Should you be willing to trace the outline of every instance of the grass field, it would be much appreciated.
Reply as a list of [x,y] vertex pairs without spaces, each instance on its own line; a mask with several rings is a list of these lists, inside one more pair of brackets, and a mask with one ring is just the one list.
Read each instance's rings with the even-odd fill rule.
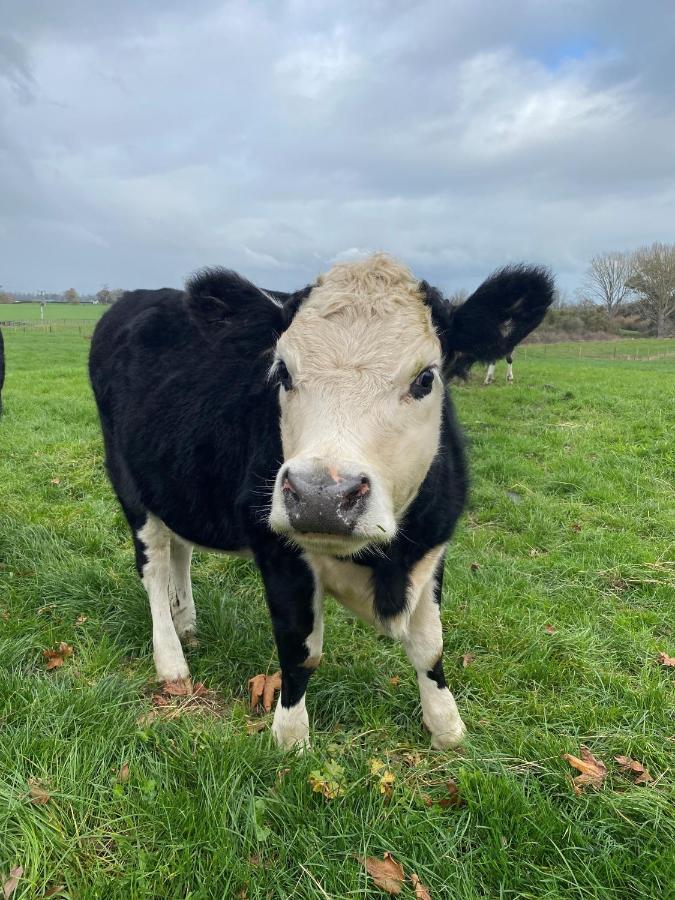
[[[256,673],[276,671],[275,653],[260,583],[250,563],[197,553],[193,575],[203,643],[189,655],[192,674],[213,694],[192,703],[153,707],[150,617],[142,588],[136,578],[128,532],[105,478],[98,426],[84,371],[89,343],[79,333],[5,332],[8,373],[0,435],[0,884],[14,866],[25,870],[14,897],[96,898],[382,898],[356,857],[390,853],[425,883],[432,898],[663,898],[675,896],[674,669],[657,664],[659,651],[675,657],[674,360],[579,359],[562,349],[530,348],[516,360],[516,385],[506,386],[500,365],[495,386],[485,389],[478,378],[453,390],[471,445],[473,501],[448,555],[444,602],[446,672],[471,735],[462,752],[433,753],[421,728],[416,680],[400,649],[350,618],[335,604],[328,605],[324,661],[310,685],[308,704],[315,746],[305,757],[287,757],[273,747],[269,730],[248,734],[247,680]],[[600,788],[574,793],[564,752],[579,755],[582,744],[607,765],[608,776]],[[311,789],[310,773],[334,770],[342,766],[342,793],[330,800]],[[640,786],[613,759],[625,754],[645,764],[654,780]],[[43,651],[64,641],[74,649],[62,667],[47,672]],[[395,777],[390,798],[382,794],[370,760],[379,759]],[[447,804],[449,779],[458,786],[459,802]],[[656,344],[638,342],[647,357]],[[415,897],[409,881],[399,896]]]
[[[72,323],[74,320],[96,322],[105,311],[107,307],[99,305],[84,304],[49,303],[45,305],[44,322],[47,326],[51,323]],[[40,303],[0,303],[0,322],[23,322],[34,323],[41,322]]]

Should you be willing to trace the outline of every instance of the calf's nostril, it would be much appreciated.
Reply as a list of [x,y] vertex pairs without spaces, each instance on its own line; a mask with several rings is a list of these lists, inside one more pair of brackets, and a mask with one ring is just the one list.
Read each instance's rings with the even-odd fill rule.
[[370,490],[370,484],[369,480],[366,476],[362,476],[357,484],[343,493],[342,499],[339,506],[344,510],[350,510],[354,508],[361,498],[365,496]]

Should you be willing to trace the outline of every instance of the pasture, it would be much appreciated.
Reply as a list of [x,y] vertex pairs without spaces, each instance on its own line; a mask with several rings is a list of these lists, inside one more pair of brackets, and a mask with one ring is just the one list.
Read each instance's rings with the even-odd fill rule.
[[[75,898],[336,898],[382,896],[356,857],[391,855],[424,883],[433,899],[672,897],[675,872],[673,672],[658,662],[659,652],[675,657],[675,491],[675,359],[672,342],[634,341],[590,347],[530,346],[516,356],[514,386],[505,385],[503,363],[491,388],[482,386],[483,370],[452,390],[468,438],[473,481],[471,504],[448,554],[443,599],[446,674],[471,735],[461,752],[433,752],[421,727],[416,679],[401,650],[329,603],[323,661],[307,692],[314,748],[302,757],[287,756],[273,746],[267,717],[252,716],[248,707],[248,678],[276,670],[274,646],[260,582],[250,563],[197,552],[193,572],[202,644],[188,655],[193,676],[206,687],[201,697],[153,700],[150,611],[134,569],[130,535],[104,475],[99,429],[86,375],[87,336],[66,327],[56,332],[6,330],[5,416],[0,424],[0,884],[17,865],[25,870],[14,897],[57,896]],[[578,756],[585,745],[609,770],[601,785],[574,791],[566,752]],[[641,785],[613,757],[628,756],[646,766],[653,780]],[[48,671],[43,653],[62,642],[73,649],[61,666]],[[624,343],[641,351],[642,360],[621,358]],[[416,896],[409,880],[399,896]]]

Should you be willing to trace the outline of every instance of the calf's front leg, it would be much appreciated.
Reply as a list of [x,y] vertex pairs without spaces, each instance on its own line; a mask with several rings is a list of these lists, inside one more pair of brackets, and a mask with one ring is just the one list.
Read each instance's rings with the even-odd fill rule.
[[[424,723],[431,733],[431,744],[436,749],[445,749],[454,747],[460,744],[466,732],[454,698],[446,683],[443,668],[443,640],[440,607],[443,566],[442,557],[435,574],[424,583],[407,628],[402,638],[405,650],[417,673]],[[414,571],[410,582],[415,584]]]
[[268,607],[270,612],[281,670],[282,686],[271,729],[278,744],[285,749],[309,747],[309,722],[305,702],[306,689],[310,677],[320,662],[323,638],[322,588],[312,569],[299,555],[292,555],[285,547],[256,557],[265,585]]

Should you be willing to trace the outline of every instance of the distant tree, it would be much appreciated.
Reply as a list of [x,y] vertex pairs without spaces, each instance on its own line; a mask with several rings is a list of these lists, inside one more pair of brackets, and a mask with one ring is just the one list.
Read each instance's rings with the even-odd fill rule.
[[14,302],[14,296],[4,291],[0,291],[0,303],[10,303]]
[[79,304],[80,300],[78,292],[74,288],[70,288],[64,292],[64,300],[69,303],[74,304]]
[[110,291],[110,304],[116,303],[125,292],[124,289],[118,288]]
[[629,254],[618,252],[609,252],[594,256],[586,273],[584,285],[584,297],[603,306],[609,318],[613,318],[618,308],[630,293],[627,282],[632,272],[632,261]]
[[112,301],[111,299],[112,295],[110,290],[106,287],[104,287],[97,292],[95,296],[98,303],[105,305],[109,305]]
[[632,256],[632,272],[628,280],[628,286],[638,296],[643,314],[656,328],[657,337],[662,337],[667,334],[671,318],[675,312],[675,245],[656,242],[650,246],[642,248]]

